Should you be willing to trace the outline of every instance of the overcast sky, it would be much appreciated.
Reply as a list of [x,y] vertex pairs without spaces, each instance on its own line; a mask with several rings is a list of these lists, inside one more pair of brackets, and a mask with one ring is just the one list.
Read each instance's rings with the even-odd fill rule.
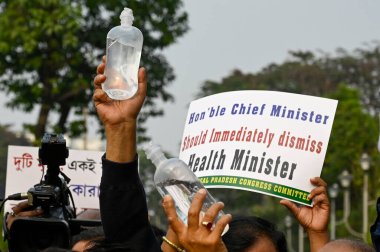
[[246,73],[251,72],[256,72],[271,62],[281,63],[287,58],[289,50],[307,50],[316,51],[321,50],[333,53],[338,46],[350,50],[364,46],[365,43],[380,39],[380,1],[370,0],[320,0],[316,1],[294,0],[233,0],[184,0],[184,6],[189,15],[189,23],[191,30],[174,45],[164,52],[175,71],[177,78],[169,89],[176,96],[176,103],[164,105],[166,116],[149,121],[149,133],[154,140],[175,156],[179,155],[179,146],[181,141],[188,105],[194,98],[201,84],[206,80],[219,81],[230,74],[233,69],[239,69]]
[[[166,116],[148,121],[148,133],[154,142],[160,145],[174,156],[178,156],[188,104],[193,100],[201,84],[206,80],[220,81],[224,77],[228,76],[235,68],[247,73],[256,72],[270,63],[274,62],[281,63],[287,58],[289,50],[310,50],[316,52],[320,50],[332,53],[339,47],[349,50],[364,46],[365,43],[380,39],[380,0],[320,0],[316,1],[294,0],[201,0],[184,0],[184,9],[188,12],[190,31],[164,52],[168,60],[173,67],[177,78],[170,86],[169,91],[174,95],[176,102],[163,105]],[[28,115],[6,109],[3,105],[0,109],[0,124],[13,123],[15,129],[20,129],[23,122],[36,123],[36,111]],[[0,94],[1,103],[5,103],[7,99],[4,94]]]

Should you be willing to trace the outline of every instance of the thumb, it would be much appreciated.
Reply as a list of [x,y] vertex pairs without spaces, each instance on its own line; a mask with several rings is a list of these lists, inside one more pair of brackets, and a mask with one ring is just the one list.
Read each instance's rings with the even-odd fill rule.
[[300,210],[297,206],[297,205],[292,202],[288,200],[284,200],[284,199],[280,201],[280,204],[284,206],[295,216],[297,216]]
[[145,68],[141,67],[138,72],[138,89],[137,93],[142,97],[145,98],[147,91],[147,76]]

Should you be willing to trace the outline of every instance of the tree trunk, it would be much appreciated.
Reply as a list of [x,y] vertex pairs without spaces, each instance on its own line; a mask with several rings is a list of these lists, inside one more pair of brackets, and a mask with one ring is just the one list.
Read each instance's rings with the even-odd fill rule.
[[70,111],[70,106],[67,106],[62,103],[59,105],[61,105],[59,121],[58,121],[57,125],[61,133],[64,134],[67,132],[67,129],[65,125],[67,121]]
[[42,138],[43,134],[45,133],[47,121],[48,121],[48,117],[50,110],[50,105],[46,104],[42,104],[40,110],[37,123],[34,134],[35,136],[35,141],[39,143]]

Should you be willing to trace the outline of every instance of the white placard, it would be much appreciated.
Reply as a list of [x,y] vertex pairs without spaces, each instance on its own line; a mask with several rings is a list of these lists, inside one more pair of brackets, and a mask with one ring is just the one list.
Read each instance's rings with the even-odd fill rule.
[[284,198],[304,204],[312,204],[306,197],[313,188],[310,182],[310,178],[320,176],[328,144],[337,105],[337,101],[318,97],[271,91],[235,91],[213,95],[193,101],[189,107],[180,148],[180,157],[199,178],[206,187],[222,187],[249,190]]
[[[75,204],[77,208],[88,208],[99,209],[99,187],[101,175],[101,158],[104,152],[96,151],[73,150],[69,148],[69,156],[66,160],[66,165],[60,167],[61,171],[71,179],[68,186],[73,196]],[[8,146],[7,173],[6,180],[5,197],[12,194],[26,192],[35,185],[40,183],[43,170],[38,161],[38,147],[12,146]],[[6,211],[8,211],[11,204],[16,202],[11,201],[10,204],[7,204]],[[47,167],[45,164],[45,174]]]

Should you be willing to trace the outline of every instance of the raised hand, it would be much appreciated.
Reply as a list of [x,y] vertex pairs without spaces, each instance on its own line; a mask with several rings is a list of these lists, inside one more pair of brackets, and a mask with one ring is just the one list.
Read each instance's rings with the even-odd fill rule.
[[104,126],[107,140],[106,153],[106,158],[111,161],[122,163],[126,162],[130,162],[136,158],[136,138],[137,118],[146,97],[147,85],[145,69],[140,67],[138,74],[138,90],[134,96],[126,100],[113,100],[102,90],[101,85],[106,79],[106,77],[103,73],[105,68],[105,58],[104,56],[102,62],[97,69],[97,75],[94,79],[94,88],[93,101],[100,119]]
[[224,204],[220,202],[213,204],[202,217],[201,209],[206,195],[206,190],[201,189],[194,197],[188,213],[188,225],[185,225],[176,214],[174,202],[170,195],[166,195],[163,200],[163,207],[169,223],[170,229],[176,234],[179,244],[177,245],[189,252],[199,252],[203,251],[214,252],[222,252],[227,250],[222,240],[221,235],[225,227],[231,220],[231,215],[227,214],[220,218],[213,228],[212,224],[219,211],[223,209]]
[[318,177],[310,179],[312,184],[316,186],[311,192],[307,198],[312,199],[312,207],[306,206],[299,206],[292,202],[288,200],[281,200],[280,203],[288,208],[293,214],[298,221],[305,229],[308,233],[310,241],[311,247],[311,251],[316,251],[326,243],[328,242],[328,224],[330,212],[330,205],[327,193],[327,185],[325,181]]
[[94,90],[93,100],[98,114],[100,119],[106,127],[111,126],[122,123],[135,123],[139,112],[143,104],[146,95],[147,85],[146,77],[146,73],[144,68],[140,68],[138,74],[138,88],[137,92],[134,96],[129,99],[125,100],[114,100],[108,97],[108,95],[102,90],[101,85],[106,79],[106,76],[104,75],[105,63],[105,58],[104,56],[102,62],[97,68],[97,75],[94,79],[95,91]]

